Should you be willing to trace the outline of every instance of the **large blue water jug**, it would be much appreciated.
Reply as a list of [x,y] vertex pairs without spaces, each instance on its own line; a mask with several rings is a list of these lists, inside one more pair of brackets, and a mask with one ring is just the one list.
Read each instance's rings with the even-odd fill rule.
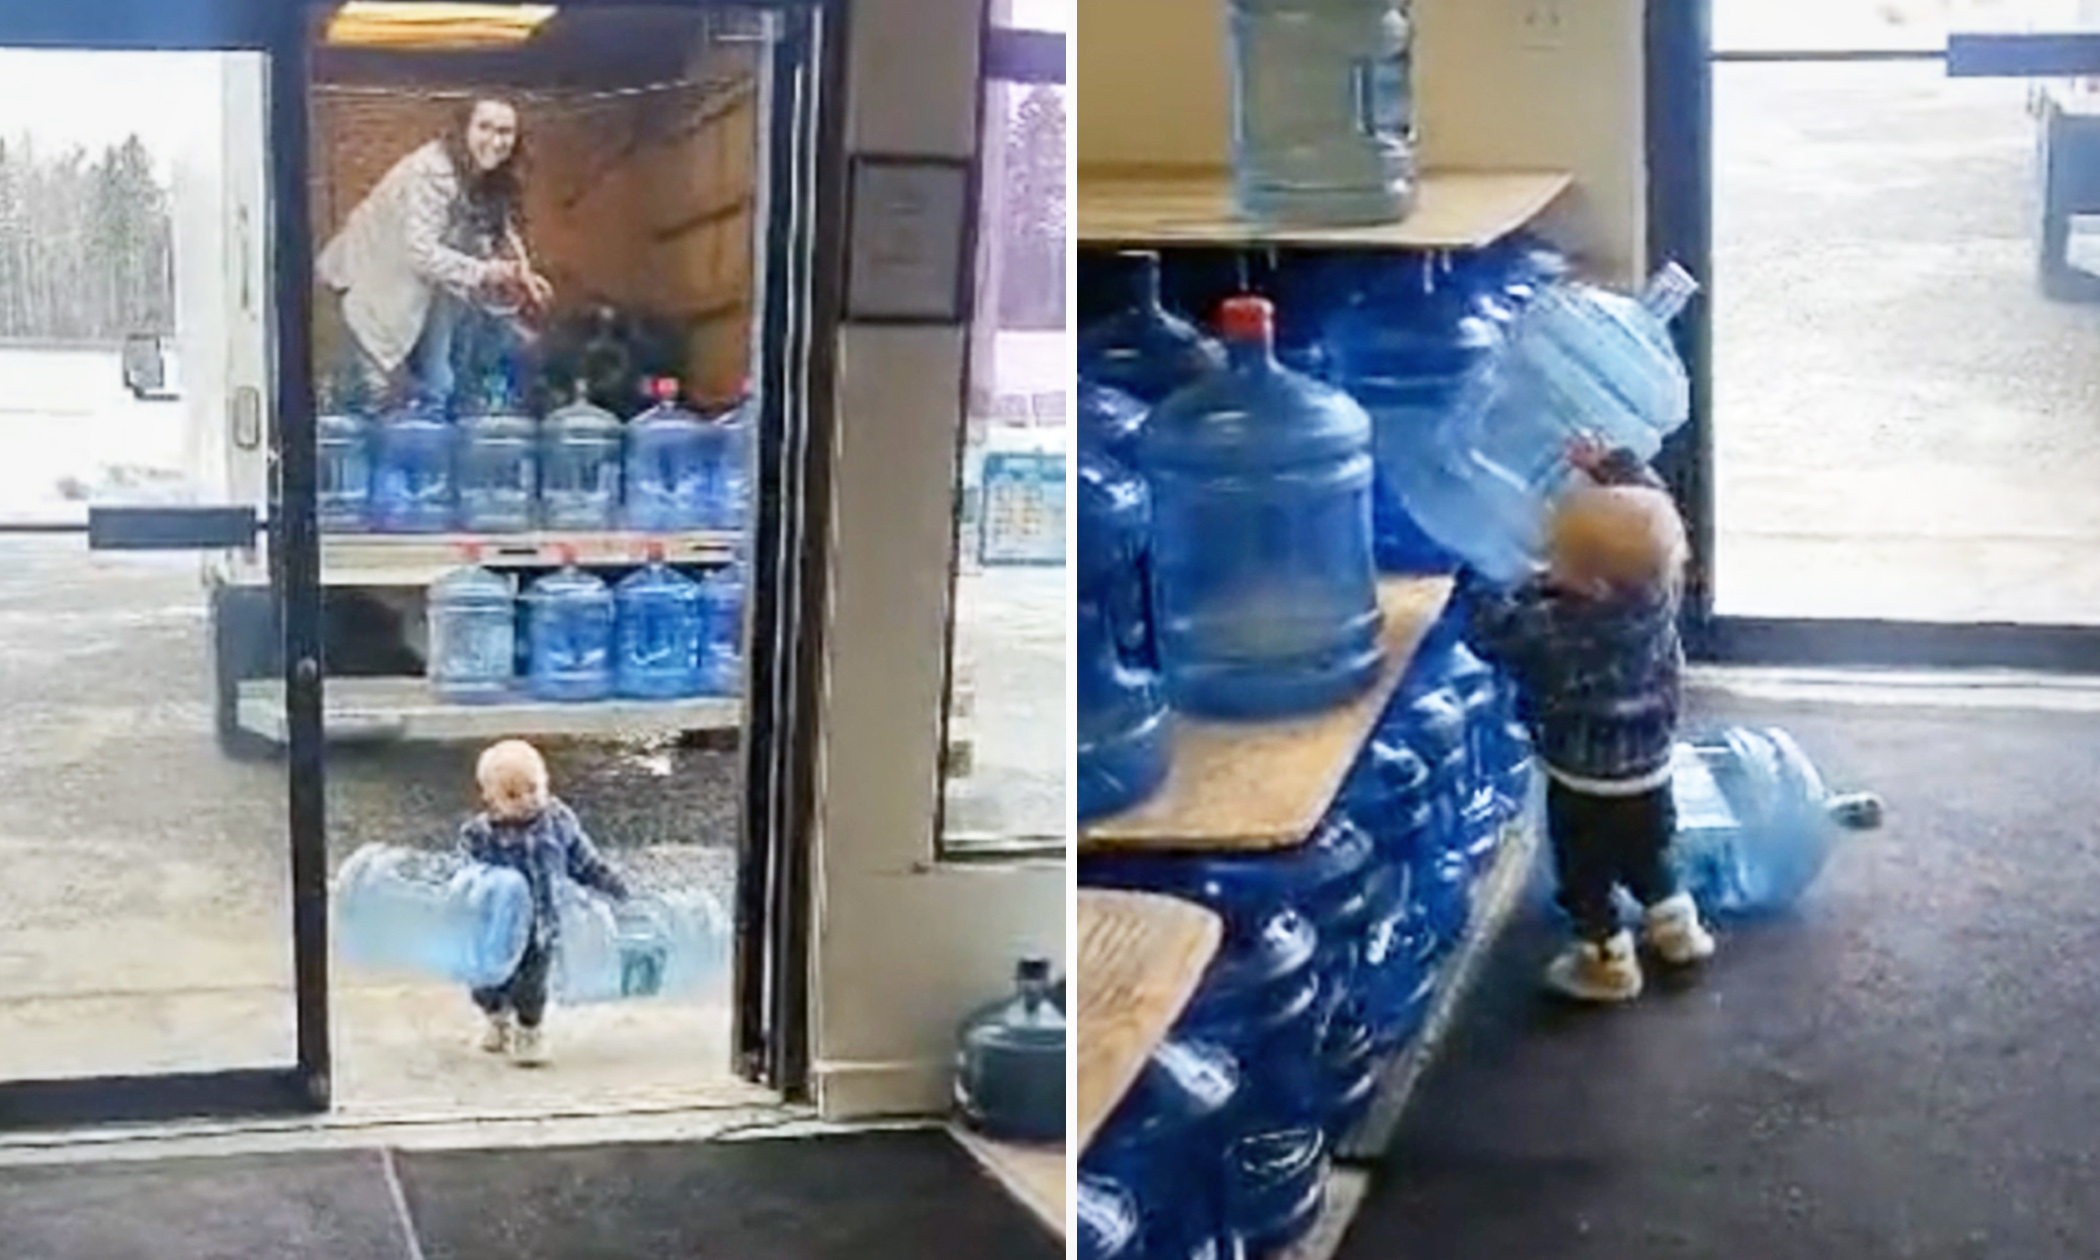
[[1220,1046],[1169,1038],[1155,1050],[1140,1075],[1085,1151],[1081,1170],[1130,1187],[1140,1212],[1145,1255],[1185,1260],[1223,1259],[1230,1249],[1224,1234],[1224,1169],[1221,1153],[1234,1136],[1232,1106],[1240,1087],[1239,1069],[1231,1054]]
[[702,419],[678,403],[679,384],[665,377],[654,383],[655,404],[629,421],[626,437],[625,518],[628,529],[656,532],[692,531],[706,527],[710,519],[708,498],[711,470],[711,431]]
[[318,417],[317,513],[321,530],[340,533],[361,531],[368,527],[372,482],[372,428],[368,419],[349,408],[327,407]]
[[744,398],[734,407],[710,422],[710,461],[707,527],[715,530],[735,532],[745,529],[749,515],[754,434],[758,416],[757,402],[746,389]]
[[443,700],[463,703],[496,702],[511,695],[516,655],[516,621],[514,588],[508,579],[481,566],[479,547],[464,548],[465,564],[435,580],[428,591],[429,651],[427,673],[434,691]]
[[610,413],[590,403],[579,388],[577,400],[549,414],[541,428],[540,489],[541,522],[552,531],[606,531],[617,527],[620,504],[623,450],[621,422]]
[[738,559],[711,572],[701,583],[702,629],[700,668],[702,694],[723,697],[741,696],[744,686],[744,609],[745,581],[742,560]]
[[1011,995],[978,1011],[965,1020],[958,1035],[954,1097],[958,1113],[971,1128],[1001,1140],[1044,1142],[1060,1140],[1065,1133],[1067,1040],[1066,1011],[1051,998],[1051,971],[1048,959],[1029,956],[1018,961]]
[[1111,1180],[1082,1172],[1078,1174],[1073,1215],[1078,1260],[1136,1260],[1143,1254],[1139,1212],[1134,1198],[1127,1189]]
[[537,422],[511,404],[509,391],[501,386],[490,387],[483,411],[463,421],[459,450],[459,522],[464,530],[488,533],[518,533],[533,529],[539,478],[539,435]]
[[1188,322],[1166,311],[1161,301],[1160,255],[1150,251],[1127,251],[1118,255],[1114,279],[1121,301],[1116,313],[1079,331],[1076,359],[1081,377],[1112,387],[1150,406],[1224,366],[1223,349]]
[[601,579],[578,568],[573,548],[561,548],[562,568],[537,580],[526,593],[528,656],[527,686],[532,695],[545,700],[576,702],[600,700],[612,695],[612,655],[615,613],[614,595]]
[[1685,885],[1707,914],[1743,917],[1782,911],[1794,904],[1820,874],[1843,831],[1878,827],[1882,814],[1881,802],[1871,794],[1831,794],[1814,764],[1785,731],[1730,726],[1677,745],[1672,784],[1679,824],[1671,856]]
[[564,879],[556,883],[556,905],[561,924],[560,947],[553,962],[549,990],[558,1001],[573,1005],[653,998],[720,997],[728,975],[733,926],[720,903],[704,889],[682,889],[640,893],[619,904]]
[[[1424,255],[1378,271],[1375,282],[1329,317],[1324,336],[1331,380],[1364,407],[1372,418],[1378,450],[1387,451],[1412,446],[1432,459],[1440,430],[1471,383],[1491,372],[1504,343],[1499,327],[1479,310],[1472,294],[1451,281],[1432,256]],[[1373,515],[1376,556],[1381,569],[1394,572],[1449,573],[1457,559],[1409,516],[1391,472],[1382,463],[1374,478]]]
[[1371,420],[1341,392],[1281,367],[1272,354],[1272,309],[1263,298],[1237,298],[1226,302],[1222,320],[1232,364],[1157,406],[1145,427],[1140,460],[1154,497],[1153,581],[1160,654],[1171,702],[1190,713],[1216,717],[1267,718],[1317,711],[1354,699],[1376,679],[1382,662],[1381,625],[1371,544]]
[[1412,43],[1409,0],[1229,0],[1232,83],[1232,143],[1236,202],[1244,217],[1273,223],[1339,225],[1396,222],[1412,209],[1415,186]]
[[513,869],[465,861],[454,855],[369,843],[356,850],[342,865],[334,882],[334,929],[340,954],[350,965],[411,973],[479,988],[497,983],[513,974],[524,952],[533,922],[531,892],[523,875]]
[[1078,734],[1075,766],[1078,816],[1084,822],[1125,809],[1149,797],[1166,777],[1170,758],[1170,727],[1164,690],[1156,673],[1143,658],[1147,587],[1143,563],[1148,542],[1149,499],[1144,482],[1095,448],[1091,440],[1082,435],[1076,476],[1079,517],[1075,656]]
[[648,699],[665,699],[698,695],[701,690],[701,661],[704,620],[700,585],[665,564],[662,543],[650,544],[647,564],[622,580],[615,589],[617,637],[615,688],[619,695]]
[[1423,529],[1491,581],[1513,584],[1531,574],[1540,560],[1548,511],[1575,475],[1565,456],[1570,439],[1591,434],[1648,460],[1689,414],[1689,378],[1670,341],[1668,325],[1697,289],[1687,272],[1673,264],[1660,271],[1639,300],[1574,282],[1555,285],[1532,300],[1512,324],[1507,348],[1494,371],[1453,408],[1432,445],[1400,440],[1400,434],[1380,431],[1379,464]]
[[430,401],[419,399],[386,417],[373,437],[374,469],[370,518],[375,529],[392,533],[445,533],[453,529],[457,503],[455,469],[457,432]]

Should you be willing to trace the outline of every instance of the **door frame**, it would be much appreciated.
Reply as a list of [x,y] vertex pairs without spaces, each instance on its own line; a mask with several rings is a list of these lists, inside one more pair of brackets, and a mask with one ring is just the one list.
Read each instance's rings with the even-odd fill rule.
[[[772,49],[765,211],[759,218],[765,289],[754,315],[762,415],[747,604],[748,679],[734,938],[733,1044],[738,1072],[796,1099],[805,1093],[810,1049],[809,974],[814,915],[811,850],[816,807],[831,487],[845,228],[846,71],[845,0],[566,0],[570,7],[738,8],[779,13],[783,36]],[[310,5],[302,0],[104,0],[97,4],[0,6],[0,47],[79,50],[260,52],[268,64],[267,177],[273,298],[272,485],[266,520],[272,579],[283,605],[296,1056],[291,1065],[190,1073],[0,1081],[0,1131],[214,1118],[257,1118],[325,1112],[332,1102],[321,597],[313,372],[309,169]],[[0,533],[78,533],[109,549],[230,546],[224,513],[208,509],[194,522],[164,510],[98,513],[86,526],[0,525]],[[184,541],[205,528],[217,531],[209,542]]]
[[1692,380],[1692,419],[1667,445],[1657,464],[1685,514],[1695,553],[1687,578],[1684,623],[1687,651],[1696,660],[1717,664],[1833,667],[2007,669],[2042,672],[2100,672],[2100,626],[1998,622],[1945,623],[1890,619],[1751,616],[1717,613],[1714,604],[1716,545],[1711,302],[1726,299],[1728,277],[1713,275],[1713,65],[1723,63],[1948,61],[1941,49],[1716,52],[1711,45],[1711,0],[1674,0],[1645,6],[1647,257],[1681,261],[1703,286],[1673,331]]
[[[296,1056],[291,1065],[170,1073],[0,1081],[0,1131],[219,1117],[305,1114],[327,1109],[332,1094],[329,1028],[319,549],[315,507],[316,463],[309,341],[310,299],[303,281],[309,266],[306,93],[307,9],[277,0],[236,0],[215,4],[162,4],[152,0],[117,0],[99,5],[9,5],[0,9],[0,46],[79,51],[260,52],[267,64],[266,166],[270,208],[272,406],[271,452],[276,469],[263,524],[243,512],[249,541],[257,527],[269,529],[273,587],[282,606],[288,738],[286,759],[288,839],[290,854]],[[182,550],[228,545],[228,528],[242,528],[221,509],[192,512],[163,509],[92,511],[86,527],[34,527],[6,532],[78,533],[90,549]]]

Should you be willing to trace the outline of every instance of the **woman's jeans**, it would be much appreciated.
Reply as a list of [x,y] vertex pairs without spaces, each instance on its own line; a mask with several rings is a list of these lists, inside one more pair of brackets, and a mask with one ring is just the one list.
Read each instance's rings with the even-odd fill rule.
[[530,384],[529,338],[515,318],[490,313],[442,289],[434,295],[421,333],[400,370],[391,377],[363,347],[344,320],[345,351],[353,360],[345,366],[366,389],[368,397],[388,407],[397,400],[430,402],[449,415],[462,410],[459,392],[463,368],[470,385],[477,388],[492,373],[501,373],[506,384],[519,390]]

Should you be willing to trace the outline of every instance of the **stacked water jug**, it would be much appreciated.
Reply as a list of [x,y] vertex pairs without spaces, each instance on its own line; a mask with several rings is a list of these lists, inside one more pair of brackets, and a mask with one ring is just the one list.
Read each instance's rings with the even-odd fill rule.
[[[1173,714],[1253,721],[1320,711],[1358,697],[1380,670],[1376,572],[1447,573],[1462,563],[1498,578],[1531,561],[1568,436],[1593,428],[1648,455],[1681,419],[1681,374],[1662,327],[1687,290],[1682,273],[1666,272],[1645,304],[1570,282],[1558,254],[1523,236],[1468,256],[1403,255],[1320,263],[1320,276],[1276,287],[1322,304],[1290,313],[1318,339],[1293,356],[1324,380],[1284,369],[1273,354],[1274,311],[1262,300],[1227,300],[1215,342],[1165,309],[1158,256],[1134,251],[1115,260],[1121,309],[1080,334],[1079,806],[1088,821],[1141,802],[1164,778]],[[1291,1243],[1316,1217],[1330,1150],[1371,1105],[1384,1066],[1420,1032],[1499,836],[1532,795],[1531,755],[1506,681],[1467,650],[1455,608],[1428,632],[1325,819],[1302,846],[1276,854],[1085,855],[1082,882],[1174,894],[1213,907],[1226,923],[1225,945],[1167,1045],[1085,1156],[1081,1196],[1122,1256],[1267,1255]]]
[[333,532],[510,534],[533,530],[662,532],[742,529],[749,499],[748,445],[755,407],[751,398],[708,419],[679,404],[679,382],[665,377],[654,384],[655,402],[624,423],[582,396],[538,419],[515,406],[516,389],[502,376],[492,376],[467,414],[455,417],[435,400],[419,396],[374,419],[345,392],[331,390],[320,400],[318,512],[323,529]]
[[[612,585],[578,566],[573,546],[558,548],[562,566],[517,593],[510,578],[482,566],[478,546],[463,547],[464,564],[433,583],[428,600],[431,632],[428,676],[438,697],[456,703],[499,702],[519,694],[559,702],[592,702],[614,697],[661,700],[701,696],[734,696],[741,691],[744,585],[740,561],[716,568],[697,581],[667,564],[662,543],[650,542],[644,564]],[[519,652],[518,629],[522,611],[524,652]]]

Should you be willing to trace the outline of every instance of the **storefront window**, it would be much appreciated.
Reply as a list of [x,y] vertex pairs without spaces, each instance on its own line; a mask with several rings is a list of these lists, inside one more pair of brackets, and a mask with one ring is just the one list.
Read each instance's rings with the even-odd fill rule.
[[1073,353],[1068,305],[1070,94],[1064,80],[1065,36],[1071,22],[1068,0],[1001,0],[987,44],[977,297],[971,340],[971,382],[961,457],[962,487],[949,710],[949,753],[943,828],[944,849],[958,856],[1062,848],[1069,814],[1065,645],[1068,637],[1065,496]]

